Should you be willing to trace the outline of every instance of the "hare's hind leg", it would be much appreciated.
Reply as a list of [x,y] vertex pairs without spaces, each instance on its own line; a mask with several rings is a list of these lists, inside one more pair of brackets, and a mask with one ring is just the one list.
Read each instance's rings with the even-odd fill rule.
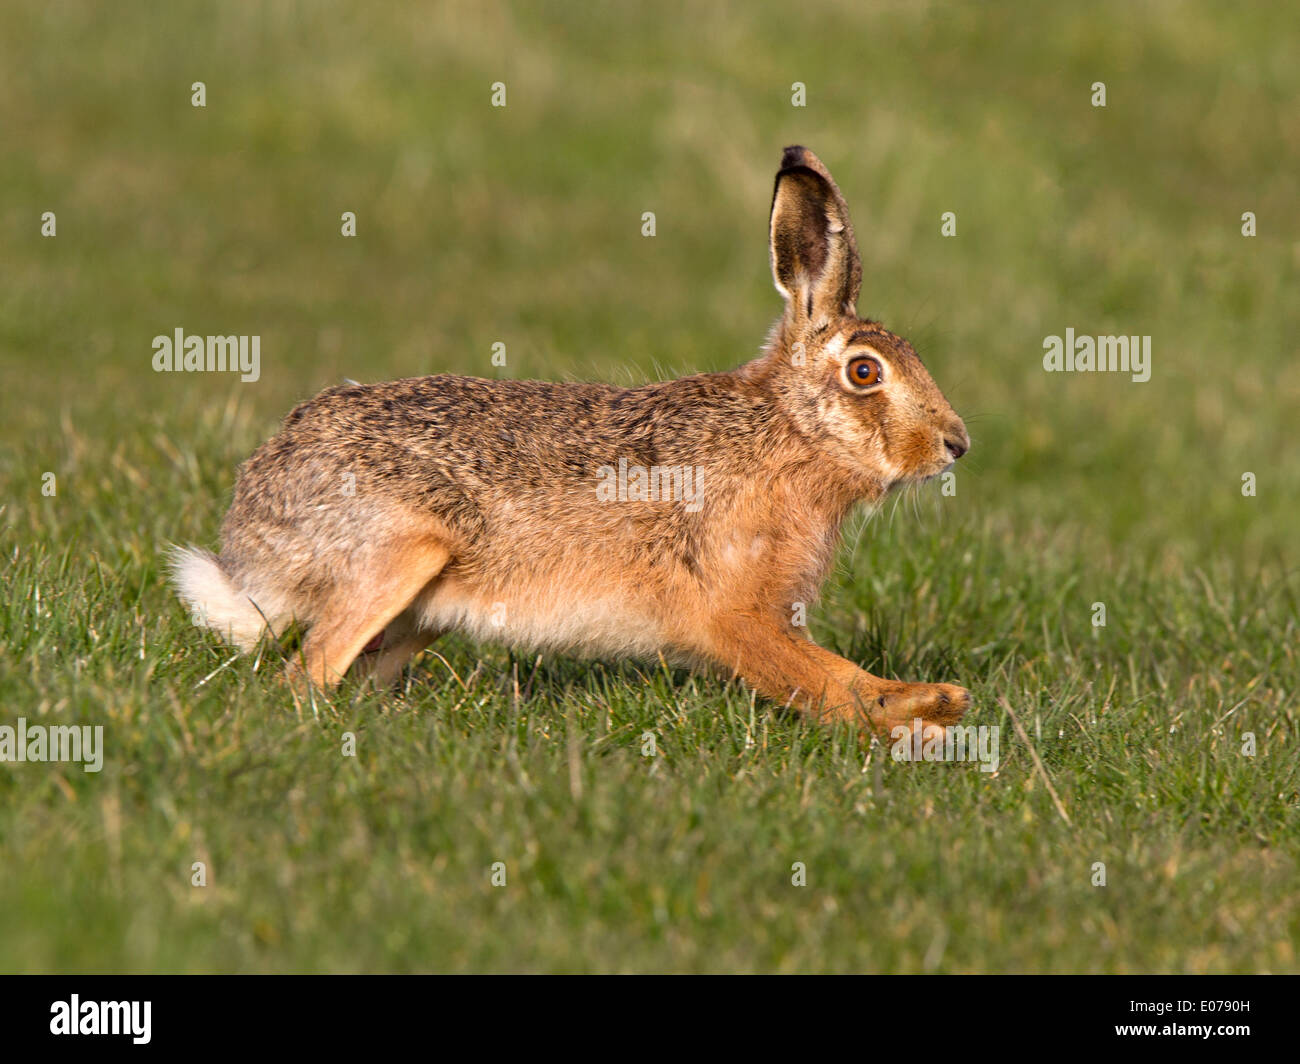
[[[301,649],[301,662],[290,663],[292,673],[301,669],[312,683],[323,688],[336,685],[369,641],[402,614],[429,582],[436,578],[450,558],[450,550],[440,542],[423,536],[392,541],[371,553],[369,565],[351,567],[348,577],[336,583],[322,602]],[[397,647],[386,647],[379,652],[386,655],[386,671],[391,671]],[[403,663],[414,651],[409,640]]]

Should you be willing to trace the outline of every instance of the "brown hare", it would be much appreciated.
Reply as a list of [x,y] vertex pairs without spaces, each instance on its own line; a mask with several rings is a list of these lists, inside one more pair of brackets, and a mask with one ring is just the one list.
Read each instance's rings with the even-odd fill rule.
[[243,465],[223,527],[221,554],[179,548],[171,558],[178,591],[198,619],[245,650],[296,621],[306,628],[296,670],[318,686],[334,685],[354,663],[383,682],[395,681],[410,658],[447,630],[460,630],[477,639],[568,653],[658,658],[697,667],[719,666],[765,696],[823,721],[850,720],[878,730],[956,723],[971,702],[963,687],[882,679],[815,644],[797,622],[829,573],[848,512],[859,502],[874,504],[895,486],[941,474],[970,447],[967,431],[907,341],[855,313],[862,268],[846,204],[826,168],[809,150],[787,147],[776,179],[770,219],[770,255],[775,284],[787,304],[760,357],[735,370],[624,388],[601,384],[479,379],[445,375],[331,388],[290,412],[278,433]]

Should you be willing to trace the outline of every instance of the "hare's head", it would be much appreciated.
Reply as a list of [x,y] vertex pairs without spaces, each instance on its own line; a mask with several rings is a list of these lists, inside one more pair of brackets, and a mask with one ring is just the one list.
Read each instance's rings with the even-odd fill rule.
[[863,272],[847,206],[829,172],[812,152],[797,146],[786,148],[776,180],[770,222],[771,262],[775,284],[787,304],[765,359],[766,376],[780,405],[804,433],[865,481],[882,488],[939,474],[970,448],[968,433],[909,343],[877,323],[859,318],[855,309]]

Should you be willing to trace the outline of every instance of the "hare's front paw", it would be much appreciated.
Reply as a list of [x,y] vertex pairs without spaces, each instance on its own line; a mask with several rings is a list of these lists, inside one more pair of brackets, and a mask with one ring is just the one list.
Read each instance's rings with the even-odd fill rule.
[[972,703],[970,693],[964,688],[949,684],[903,683],[887,683],[873,690],[867,707],[873,724],[882,731],[889,732],[900,725],[911,729],[919,726],[923,731],[931,725],[948,726],[958,723]]

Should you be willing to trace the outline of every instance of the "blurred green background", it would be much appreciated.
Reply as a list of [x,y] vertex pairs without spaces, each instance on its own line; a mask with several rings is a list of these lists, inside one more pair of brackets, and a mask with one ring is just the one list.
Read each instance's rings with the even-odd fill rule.
[[[0,13],[0,467],[8,593],[0,683],[5,715],[107,722],[118,752],[100,779],[28,765],[0,771],[0,924],[3,968],[746,968],[1182,970],[1294,968],[1296,634],[1300,107],[1297,14],[1283,5],[847,3],[797,4],[6,3]],[[991,724],[1003,692],[1032,716],[1078,822],[1059,826],[1022,755],[994,801],[976,780],[901,770],[886,824],[862,828],[854,744],[821,741],[780,716],[785,752],[746,770],[746,694],[622,669],[546,662],[522,761],[556,786],[554,808],[494,756],[515,706],[489,687],[477,723],[445,723],[458,691],[438,687],[390,720],[383,699],[349,695],[302,725],[242,662],[199,685],[228,655],[190,627],[161,580],[159,552],[172,540],[213,545],[237,466],[294,403],[329,385],[442,372],[622,382],[732,367],[755,355],[780,306],[766,263],[766,210],[782,146],[799,142],[821,155],[850,202],[865,264],[861,310],[912,340],[973,435],[954,499],[928,494],[856,534],[817,622],[819,638],[877,669],[971,683]],[[701,852],[765,853],[800,819],[847,878],[829,908],[788,930],[739,874],[726,920],[693,864],[666,888],[635,852],[606,886],[594,866],[630,828],[558,810],[639,801],[669,854],[683,807]],[[510,918],[417,872],[471,852],[487,861],[503,836],[553,871]],[[1146,832],[1126,905],[1076,937],[1079,898],[1051,891],[1062,844],[1085,871],[1092,855]],[[185,332],[261,335],[261,380],[152,372],[153,336]],[[1152,379],[1042,372],[1043,338],[1065,332],[1152,336]],[[291,782],[306,817],[296,830],[331,876],[386,868],[384,891],[356,888],[357,911],[276,900],[305,859],[278,835]],[[391,728],[382,758],[347,788],[284,753],[346,727]],[[723,732],[681,720],[678,788],[644,781],[635,737],[696,696]],[[912,897],[880,944],[835,932],[834,909],[867,877],[884,898]],[[198,916],[184,882],[197,838],[246,870],[216,911]],[[1203,745],[1234,706],[1272,740],[1272,762],[1229,768]],[[590,727],[593,744],[623,736],[622,773],[572,796],[568,739]],[[447,658],[459,676],[532,669],[532,660],[452,642]],[[698,937],[643,941],[630,929],[662,912],[697,923]],[[936,902],[968,907],[964,925],[939,940],[920,915]],[[1055,917],[1013,933],[1005,921],[1029,889]],[[438,845],[406,838],[430,811],[428,786],[443,786]],[[952,858],[972,833],[1006,831],[996,874],[988,851]],[[919,866],[885,871],[916,829],[927,839]],[[425,727],[467,758],[420,761]],[[1205,884],[1238,864],[1228,917]],[[1150,898],[1183,861],[1203,878]],[[424,904],[444,910],[427,939],[409,929]],[[1100,713],[1115,725],[1104,737],[1072,727]],[[335,919],[358,927],[352,948],[339,949]],[[1105,634],[1088,623],[1097,599],[1111,610]],[[953,823],[932,837],[935,792]],[[357,213],[357,237],[340,236],[341,212]],[[173,874],[172,899],[140,909]],[[41,212],[57,213],[57,237],[41,237]],[[41,496],[42,473],[57,474],[58,497]],[[191,107],[192,82],[206,83],[207,107]],[[493,82],[506,83],[507,107],[490,106]],[[96,937],[69,914],[118,929]],[[405,855],[377,866],[382,839]]]

